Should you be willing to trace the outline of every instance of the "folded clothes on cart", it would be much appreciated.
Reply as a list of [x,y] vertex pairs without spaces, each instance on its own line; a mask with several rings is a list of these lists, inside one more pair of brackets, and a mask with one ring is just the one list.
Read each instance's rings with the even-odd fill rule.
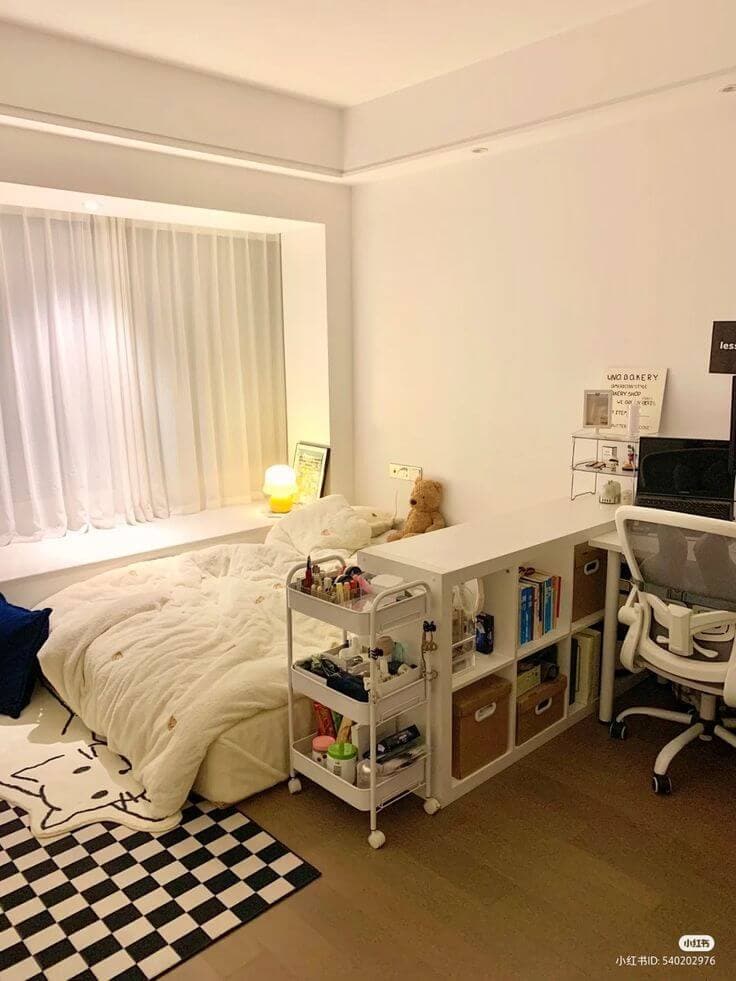
[[339,669],[338,672],[327,678],[327,687],[337,691],[357,701],[366,702],[369,700],[369,693],[365,689],[362,678],[363,677],[352,675]]
[[[354,674],[339,667],[331,658],[324,656],[317,656],[298,662],[297,666],[326,680],[327,686],[357,701],[367,702],[369,697],[363,682],[362,673]],[[363,663],[358,657],[358,664]]]

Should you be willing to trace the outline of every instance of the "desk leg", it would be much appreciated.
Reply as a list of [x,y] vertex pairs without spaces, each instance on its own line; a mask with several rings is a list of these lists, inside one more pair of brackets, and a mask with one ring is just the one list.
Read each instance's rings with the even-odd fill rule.
[[604,723],[609,723],[613,716],[613,709],[616,657],[616,647],[619,601],[619,586],[621,567],[621,555],[617,551],[607,550],[607,570],[605,604],[605,615],[602,648],[599,712],[599,720]]

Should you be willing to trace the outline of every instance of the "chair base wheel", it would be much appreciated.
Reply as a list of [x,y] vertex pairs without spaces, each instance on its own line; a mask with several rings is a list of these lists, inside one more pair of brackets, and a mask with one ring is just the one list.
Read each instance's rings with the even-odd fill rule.
[[429,798],[424,801],[423,807],[425,812],[429,815],[433,815],[438,812],[441,806],[439,802],[436,798]]
[[655,773],[652,777],[652,789],[655,794],[665,796],[672,794],[672,783],[670,777],[667,775],[659,775]]
[[299,778],[293,777],[288,782],[288,787],[289,793],[293,795],[298,793],[302,791],[302,786],[301,782]]
[[386,838],[384,833],[378,829],[370,833],[368,839],[370,846],[374,849],[380,849],[385,844]]
[[610,738],[618,740],[625,740],[628,735],[626,723],[622,721],[613,720],[610,724],[609,729],[609,734]]

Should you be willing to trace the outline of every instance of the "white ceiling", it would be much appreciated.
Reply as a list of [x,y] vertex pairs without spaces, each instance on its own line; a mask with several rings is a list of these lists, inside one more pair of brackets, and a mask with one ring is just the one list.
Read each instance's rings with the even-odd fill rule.
[[337,104],[354,105],[635,6],[644,0],[64,0],[0,0],[0,18],[118,49]]

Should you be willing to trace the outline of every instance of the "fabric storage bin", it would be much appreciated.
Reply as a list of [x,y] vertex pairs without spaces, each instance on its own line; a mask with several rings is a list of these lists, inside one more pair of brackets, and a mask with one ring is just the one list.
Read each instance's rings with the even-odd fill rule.
[[456,692],[453,696],[453,725],[452,774],[455,779],[462,779],[503,754],[508,749],[508,729],[510,705],[511,683],[500,676],[490,675]]
[[575,621],[598,612],[603,609],[605,601],[606,567],[606,554],[604,550],[591,547],[586,543],[576,545],[574,552],[574,568],[573,587],[572,620]]
[[516,741],[517,747],[563,718],[564,713],[567,679],[566,675],[559,675],[556,679],[542,683],[524,694],[517,699],[516,732]]

